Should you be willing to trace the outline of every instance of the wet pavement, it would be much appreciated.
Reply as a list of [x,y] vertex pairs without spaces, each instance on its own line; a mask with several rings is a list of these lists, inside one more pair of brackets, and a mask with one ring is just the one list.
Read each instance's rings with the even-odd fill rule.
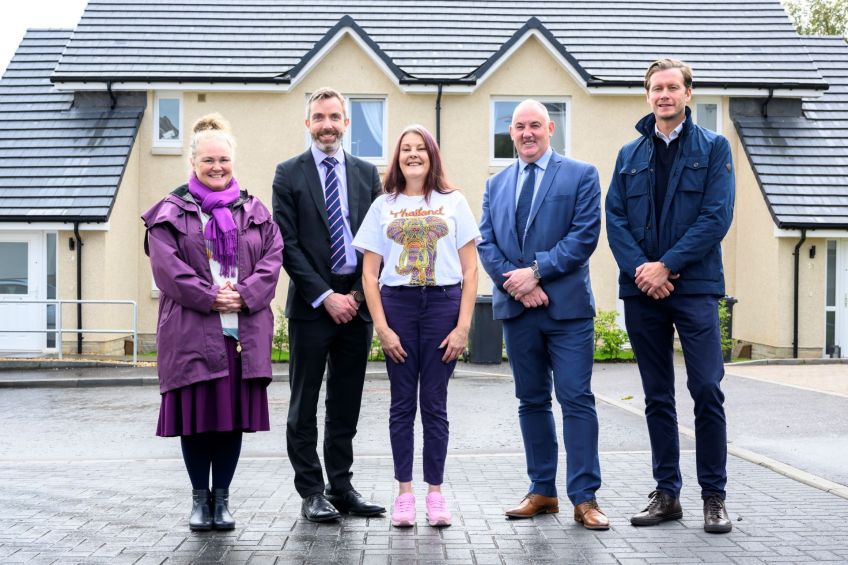
[[[651,528],[632,528],[628,516],[642,508],[653,485],[638,373],[632,364],[597,365],[593,381],[598,400],[603,485],[597,496],[613,525],[608,532],[590,532],[574,522],[563,491],[560,513],[527,520],[507,520],[501,512],[522,499],[527,483],[509,366],[460,365],[449,392],[451,439],[444,489],[454,516],[454,526],[439,531],[425,525],[420,459],[415,462],[419,520],[412,530],[393,529],[386,518],[345,518],[334,524],[315,525],[302,520],[285,449],[284,426],[289,397],[284,365],[277,366],[277,380],[269,387],[272,432],[247,435],[231,493],[237,529],[229,533],[190,533],[186,525],[191,491],[180,457],[178,440],[153,437],[159,401],[157,386],[128,386],[153,380],[154,369],[68,369],[38,378],[85,381],[90,385],[0,389],[0,479],[3,507],[0,517],[0,563],[458,563],[848,563],[848,500],[764,467],[758,457],[847,486],[848,397],[735,375],[731,366],[725,383],[730,445],[754,456],[729,456],[728,507],[735,526],[730,535],[709,535],[703,531],[698,487],[694,475],[694,441],[681,435],[684,519]],[[364,495],[389,507],[394,494],[387,422],[389,391],[381,364],[370,365],[355,453],[354,484]],[[678,397],[681,426],[691,427],[691,404],[681,375]],[[120,378],[116,386],[90,386]],[[12,382],[8,371],[1,372],[0,381]],[[559,475],[564,483],[563,456]]]

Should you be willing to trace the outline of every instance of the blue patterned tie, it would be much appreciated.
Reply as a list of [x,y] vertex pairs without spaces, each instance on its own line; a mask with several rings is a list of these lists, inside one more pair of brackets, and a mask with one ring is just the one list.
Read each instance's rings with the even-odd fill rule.
[[344,227],[340,200],[339,181],[335,171],[338,161],[330,155],[321,162],[326,168],[325,194],[331,245],[331,271],[336,272],[346,265],[346,258],[344,242]]
[[516,209],[516,230],[520,246],[523,251],[524,237],[526,228],[532,204],[535,185],[535,171],[537,166],[533,163],[529,163],[525,169],[527,174],[520,193]]

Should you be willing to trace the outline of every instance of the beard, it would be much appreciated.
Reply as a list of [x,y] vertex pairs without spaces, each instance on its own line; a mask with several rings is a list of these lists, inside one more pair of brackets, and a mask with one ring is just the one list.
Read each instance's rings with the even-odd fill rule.
[[[328,155],[332,155],[336,153],[342,142],[344,133],[332,128],[325,128],[316,133],[312,133],[311,136],[316,147],[324,153]],[[329,143],[322,142],[320,138],[323,135],[335,135],[335,139]]]

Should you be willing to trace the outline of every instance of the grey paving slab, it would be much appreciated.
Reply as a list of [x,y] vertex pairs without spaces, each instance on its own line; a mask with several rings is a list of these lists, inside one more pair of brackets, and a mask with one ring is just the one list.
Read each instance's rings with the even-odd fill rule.
[[[613,524],[609,532],[590,532],[573,522],[565,504],[560,513],[523,521],[507,520],[501,510],[516,501],[526,487],[522,454],[454,456],[448,458],[445,491],[454,512],[454,526],[440,531],[426,526],[420,496],[417,526],[408,530],[392,530],[387,518],[343,518],[339,523],[324,525],[305,523],[299,515],[299,498],[291,487],[292,471],[286,458],[243,458],[233,484],[232,503],[238,525],[233,533],[190,533],[185,525],[190,498],[181,461],[156,459],[60,462],[4,461],[0,467],[0,480],[4,485],[4,533],[0,537],[0,555],[5,563],[190,563],[205,562],[383,563],[394,562],[445,563],[791,563],[844,562],[845,554],[837,553],[848,537],[848,502],[736,458],[729,460],[730,485],[728,499],[735,530],[728,536],[704,534],[696,488],[683,490],[684,520],[641,530],[629,525],[628,516],[643,503],[642,497],[649,487],[650,457],[645,453],[603,453],[604,485],[598,495]],[[387,455],[357,460],[354,470],[363,494],[388,505],[393,495],[392,462]],[[690,451],[683,454],[684,480],[693,485],[694,457]],[[832,546],[823,550],[821,532],[828,532]],[[804,518],[803,510],[817,507],[816,517]]]
[[[642,530],[629,526],[628,517],[643,506],[652,484],[644,421],[637,415],[599,402],[604,483],[598,497],[613,523],[609,532],[590,532],[572,521],[569,506],[564,500],[561,513],[524,521],[507,520],[501,512],[523,496],[526,480],[511,380],[506,366],[480,367],[462,365],[451,385],[449,410],[452,435],[444,488],[455,516],[453,527],[435,531],[424,522],[423,492],[419,492],[418,525],[406,531],[392,529],[387,518],[345,518],[336,524],[316,525],[302,520],[282,437],[289,390],[285,382],[274,382],[269,389],[273,432],[248,435],[231,493],[238,529],[227,533],[190,533],[185,525],[191,497],[177,441],[152,437],[159,395],[155,386],[60,389],[7,389],[0,394],[0,425],[4,431],[0,457],[3,510],[0,526],[0,563],[382,563],[498,563],[845,563],[848,559],[848,500],[818,490],[741,459],[730,457],[728,499],[735,530],[728,536],[703,533],[691,442],[683,437],[684,520]],[[388,382],[375,373],[367,379],[354,470],[355,486],[367,496],[389,506],[394,493],[387,427]],[[595,390],[639,403],[638,377],[632,364],[596,366]],[[726,382],[729,401],[740,402],[767,389],[771,402],[781,406],[791,399],[761,381]],[[757,417],[757,405],[728,404],[733,417]],[[681,398],[681,414],[688,410],[685,398]]]

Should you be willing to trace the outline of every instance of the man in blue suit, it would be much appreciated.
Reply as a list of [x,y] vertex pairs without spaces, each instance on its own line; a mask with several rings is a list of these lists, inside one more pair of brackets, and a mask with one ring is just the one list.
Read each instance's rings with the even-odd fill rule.
[[717,302],[725,292],[720,243],[732,222],[735,183],[730,146],[726,138],[693,123],[687,103],[692,96],[692,70],[682,61],[663,59],[650,64],[645,77],[646,98],[653,111],[636,124],[641,137],[625,145],[619,153],[606,201],[608,241],[620,269],[620,296],[624,301],[626,326],[638,363],[645,395],[645,410],[652,450],[653,474],[656,484],[647,507],[630,519],[634,526],[649,526],[683,517],[679,498],[682,482],[680,468],[673,357],[675,327],[684,351],[688,388],[694,401],[697,475],[703,500],[704,530],[713,533],[727,533],[733,528],[724,504],[726,480],[726,426],[720,382],[724,375]]
[[590,529],[608,530],[608,519],[598,506],[594,494],[601,484],[598,450],[598,420],[590,384],[593,361],[593,320],[595,309],[589,276],[589,258],[597,246],[601,223],[599,174],[594,166],[558,155],[550,148],[550,138],[555,128],[544,105],[534,100],[525,100],[515,109],[509,131],[520,159],[487,181],[480,228],[484,241],[477,247],[484,267],[494,283],[493,298],[494,318],[503,320],[507,352],[514,378],[530,485],[526,496],[517,507],[506,511],[507,517],[528,518],[538,514],[559,512],[556,483],[558,450],[551,395],[552,388],[562,409],[567,468],[567,494],[574,507],[574,519]]

